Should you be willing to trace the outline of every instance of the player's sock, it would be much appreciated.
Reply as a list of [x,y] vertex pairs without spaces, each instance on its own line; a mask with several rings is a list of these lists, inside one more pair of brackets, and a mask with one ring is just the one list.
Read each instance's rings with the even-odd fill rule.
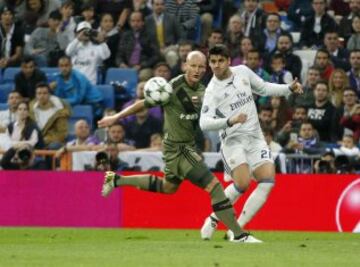
[[159,192],[163,193],[163,180],[155,175],[151,175],[147,174],[148,175],[142,175],[122,176],[120,177],[115,179],[115,185],[116,187],[121,186],[133,186],[138,188],[142,190],[154,192]]
[[219,183],[215,185],[213,189],[210,193],[212,202],[212,206],[215,213],[218,219],[222,221],[227,227],[233,231],[235,236],[239,236],[243,232],[238,223],[236,222],[234,210],[232,205],[230,201],[226,197],[223,190],[221,185]]
[[[229,185],[228,185],[224,191],[224,192],[226,196],[230,201],[233,205],[236,202],[243,193],[243,192],[240,188],[236,186],[237,185],[233,183]],[[212,214],[211,212],[210,218],[213,220],[218,221],[219,219],[214,212]]]
[[266,201],[274,185],[274,180],[272,179],[268,179],[262,181],[258,184],[256,188],[251,194],[245,203],[242,211],[238,219],[238,223],[239,223],[241,227],[244,227],[253,217],[260,209]]

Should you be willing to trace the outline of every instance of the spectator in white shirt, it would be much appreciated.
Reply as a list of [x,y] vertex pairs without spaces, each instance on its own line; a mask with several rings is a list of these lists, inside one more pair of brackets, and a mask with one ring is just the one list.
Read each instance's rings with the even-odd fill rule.
[[8,106],[7,110],[0,111],[0,133],[6,132],[5,131],[8,125],[16,120],[16,110],[19,103],[21,99],[21,97],[20,93],[16,91],[13,91],[9,93],[7,101]]

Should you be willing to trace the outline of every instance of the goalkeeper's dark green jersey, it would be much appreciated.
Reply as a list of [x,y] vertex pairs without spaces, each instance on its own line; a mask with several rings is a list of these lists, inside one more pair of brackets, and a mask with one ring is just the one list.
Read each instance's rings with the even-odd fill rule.
[[[199,126],[199,120],[201,107],[201,103],[205,90],[205,86],[199,83],[193,87],[189,86],[186,81],[184,75],[181,75],[169,81],[173,89],[169,102],[163,105],[164,111],[164,140],[172,142],[194,143],[196,132]],[[197,104],[193,104],[192,98],[196,96],[199,100]],[[146,107],[151,107],[152,105],[146,101],[145,102]]]

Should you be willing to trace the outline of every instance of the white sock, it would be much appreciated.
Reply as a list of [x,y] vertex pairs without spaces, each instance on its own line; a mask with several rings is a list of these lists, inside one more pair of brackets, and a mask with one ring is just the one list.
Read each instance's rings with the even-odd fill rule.
[[[224,191],[224,192],[226,196],[230,201],[232,204],[236,202],[243,193],[244,192],[233,183],[229,184],[231,185],[228,185]],[[216,216],[214,212],[210,215],[213,219],[218,220],[219,220],[217,216]]]
[[251,194],[245,203],[242,211],[238,219],[238,223],[242,229],[254,216],[260,209],[266,201],[274,185],[274,182],[269,180],[270,181],[259,183],[256,188]]

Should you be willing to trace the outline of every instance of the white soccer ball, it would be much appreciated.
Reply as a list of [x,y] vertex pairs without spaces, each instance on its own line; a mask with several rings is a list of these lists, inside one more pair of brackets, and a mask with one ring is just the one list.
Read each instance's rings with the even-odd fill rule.
[[150,103],[150,104],[159,105],[163,105],[167,103],[168,102],[173,91],[172,87],[164,78],[160,77],[153,77],[147,81],[144,87],[144,94],[146,101]]

